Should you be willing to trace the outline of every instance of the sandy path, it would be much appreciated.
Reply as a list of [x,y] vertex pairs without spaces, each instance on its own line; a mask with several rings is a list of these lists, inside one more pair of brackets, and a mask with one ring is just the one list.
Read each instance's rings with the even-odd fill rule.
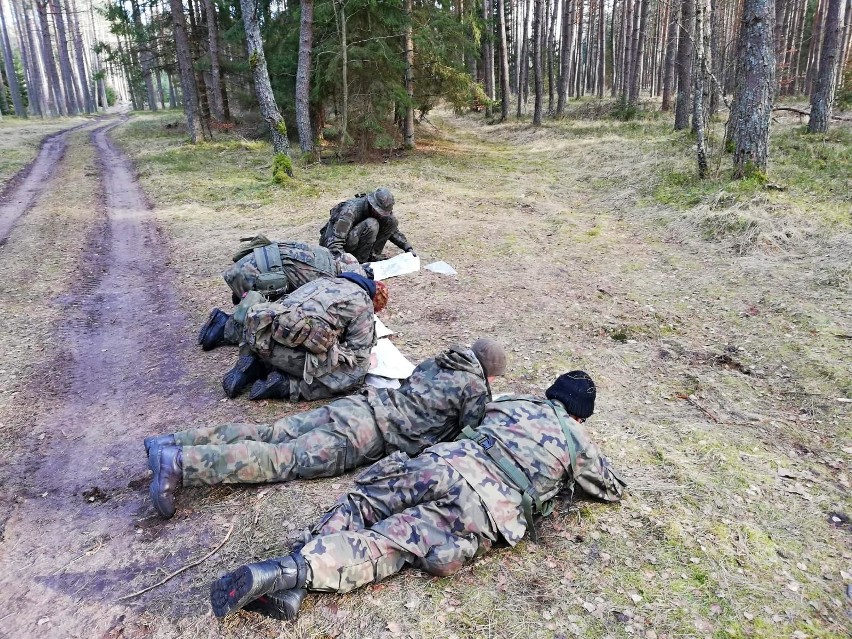
[[39,196],[49,187],[56,167],[62,160],[65,154],[70,133],[89,124],[85,124],[72,127],[46,137],[35,160],[12,179],[0,193],[0,247],[6,242],[17,221],[33,206]]
[[[108,138],[116,122],[95,128],[90,137],[99,158],[106,215],[91,229],[89,250],[93,260],[80,276],[80,285],[64,298],[64,320],[54,338],[60,345],[53,380],[58,395],[52,409],[38,419],[31,455],[20,456],[16,505],[6,524],[0,555],[0,573],[14,576],[14,588],[0,588],[0,636],[103,636],[120,618],[125,606],[113,602],[128,591],[127,583],[141,572],[155,574],[160,562],[156,559],[143,564],[142,557],[152,555],[141,548],[159,534],[162,524],[155,516],[146,497],[149,478],[141,445],[143,435],[176,426],[202,406],[220,399],[184,383],[183,351],[190,348],[183,323],[170,289],[164,242],[151,217],[149,207],[126,160]],[[34,181],[28,196],[31,204],[49,181],[50,170],[62,153],[64,136],[51,139],[30,174]],[[187,531],[178,533],[185,545]]]

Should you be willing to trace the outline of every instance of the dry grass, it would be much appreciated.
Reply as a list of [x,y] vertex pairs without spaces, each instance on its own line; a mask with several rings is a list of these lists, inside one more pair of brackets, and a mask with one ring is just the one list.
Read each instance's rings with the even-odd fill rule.
[[84,117],[44,119],[22,119],[14,117],[4,117],[0,124],[0,190],[10,178],[14,176],[18,171],[34,159],[44,137],[62,129],[68,128],[86,121]]
[[[432,119],[441,130],[421,130],[420,151],[373,164],[314,165],[300,169],[292,190],[270,184],[268,146],[231,135],[193,149],[183,145],[180,131],[163,126],[180,118],[173,113],[136,118],[116,136],[138,163],[141,179],[173,244],[172,266],[184,311],[200,323],[211,304],[227,304],[228,293],[219,276],[240,236],[254,232],[313,241],[329,207],[346,196],[384,184],[395,190],[403,229],[426,262],[443,258],[460,272],[454,279],[425,272],[389,282],[392,300],[382,319],[398,332],[397,345],[415,361],[457,341],[492,333],[511,346],[510,372],[494,391],[542,392],[554,375],[573,365],[589,370],[599,383],[599,405],[590,429],[630,480],[629,495],[622,505],[566,504],[541,526],[542,542],[497,551],[450,578],[436,579],[412,571],[347,596],[311,596],[298,623],[282,624],[243,613],[221,624],[210,617],[205,590],[214,576],[245,561],[286,551],[289,540],[346,489],[351,478],[254,488],[187,491],[170,535],[152,539],[151,552],[168,553],[170,570],[216,544],[236,516],[235,539],[206,564],[138,602],[122,623],[123,636],[326,637],[778,637],[843,637],[852,631],[845,589],[852,571],[849,526],[832,524],[831,513],[852,513],[848,464],[852,455],[851,409],[836,398],[852,396],[852,341],[836,336],[852,334],[848,274],[826,277],[835,263],[825,246],[848,252],[848,231],[817,219],[798,244],[737,253],[729,243],[705,241],[698,225],[681,223],[682,209],[655,201],[653,193],[689,145],[659,123],[570,122],[534,129],[514,124],[491,126],[445,114]],[[222,348],[194,361],[213,387],[230,364],[234,353]],[[237,400],[233,409],[259,421],[295,408]],[[790,226],[795,224],[798,193],[788,193]],[[204,531],[190,548],[181,530]],[[142,572],[126,592],[154,581]],[[825,209],[844,206],[842,197],[826,199]]]

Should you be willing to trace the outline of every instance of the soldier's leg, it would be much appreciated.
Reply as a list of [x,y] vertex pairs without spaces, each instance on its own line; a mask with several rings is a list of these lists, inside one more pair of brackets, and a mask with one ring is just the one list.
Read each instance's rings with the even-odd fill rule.
[[477,494],[463,478],[458,475],[442,498],[411,507],[378,522],[368,530],[335,532],[314,538],[302,548],[301,553],[309,567],[307,586],[311,590],[345,592],[382,579],[411,564],[433,574],[444,576],[454,573],[467,561],[487,551],[500,536]]
[[371,466],[355,480],[355,489],[339,499],[337,504],[328,511],[312,529],[314,535],[323,535],[336,532],[367,529],[382,520],[424,502],[438,500],[448,493],[451,485],[458,479],[458,474],[433,453],[425,452],[415,458],[409,458],[404,452],[398,451]]
[[351,229],[346,239],[345,247],[345,251],[355,256],[360,264],[368,261],[380,230],[380,223],[374,218],[370,217],[355,225]]
[[371,252],[375,255],[380,255],[384,249],[385,245],[388,240],[398,229],[398,219],[394,216],[386,216],[379,220],[379,229]]
[[182,449],[183,485],[212,485],[222,483],[255,483],[278,482],[299,478],[303,479],[336,476],[379,458],[384,452],[384,441],[373,420],[369,423],[363,422],[356,427],[334,424],[316,428],[288,442],[276,444],[256,441],[243,441],[227,445],[211,445],[189,446]]

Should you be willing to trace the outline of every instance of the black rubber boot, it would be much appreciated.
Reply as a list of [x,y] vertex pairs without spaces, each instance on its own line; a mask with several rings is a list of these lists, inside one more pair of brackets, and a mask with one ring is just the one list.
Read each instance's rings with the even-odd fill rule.
[[230,316],[217,308],[213,308],[210,312],[206,321],[201,328],[198,337],[198,343],[204,351],[209,351],[223,343],[225,330],[225,326]]
[[158,452],[157,469],[154,474],[150,488],[150,494],[153,505],[159,514],[166,519],[171,518],[175,512],[175,503],[176,497],[182,485],[183,474],[182,459],[182,448],[177,446],[162,446]]
[[245,610],[258,613],[278,620],[289,621],[295,619],[298,614],[301,605],[307,594],[307,590],[303,588],[295,588],[290,590],[280,590],[262,596],[248,603],[244,608]]
[[265,369],[263,364],[260,359],[253,355],[241,355],[235,365],[225,376],[222,383],[224,391],[229,398],[233,398],[240,394],[245,388],[260,378]]
[[213,582],[211,586],[211,605],[216,616],[223,617],[243,607],[262,596],[278,591],[304,587],[306,579],[306,564],[299,553],[256,563],[245,565]]
[[176,446],[174,434],[165,434],[144,438],[143,442],[145,447],[149,466],[156,475],[158,471],[159,453],[159,449],[165,446]]
[[273,371],[264,379],[259,379],[253,383],[249,396],[251,400],[274,399],[289,399],[290,393],[290,377],[286,374],[279,371]]

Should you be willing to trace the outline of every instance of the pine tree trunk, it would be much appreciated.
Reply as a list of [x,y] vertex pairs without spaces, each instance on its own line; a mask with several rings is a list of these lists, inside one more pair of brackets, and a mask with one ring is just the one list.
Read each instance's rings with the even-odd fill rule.
[[341,79],[342,105],[339,150],[341,154],[347,143],[348,133],[348,48],[347,25],[347,17],[345,11],[345,3],[341,0],[332,0],[340,32],[342,65],[341,63]]
[[605,53],[606,49],[605,36],[605,13],[604,0],[600,0],[599,7],[598,34],[598,54],[597,77],[596,81],[597,89],[597,98],[602,99],[604,91],[605,79]]
[[812,26],[807,62],[807,66],[805,78],[804,91],[807,95],[811,95],[813,91],[814,80],[818,72],[820,53],[820,47],[822,40],[822,27],[824,20],[825,6],[829,0],[817,0],[818,3]]
[[662,111],[669,111],[671,108],[671,101],[672,87],[674,78],[675,58],[677,48],[680,12],[680,0],[672,0],[672,4],[670,8],[670,17],[668,30],[664,69],[662,96]]
[[186,24],[182,0],[170,0],[177,62],[183,98],[183,107],[187,122],[187,128],[190,140],[194,145],[198,142],[201,131],[201,124],[199,116],[192,60],[187,33]]
[[486,30],[484,37],[482,51],[482,62],[485,92],[490,102],[486,105],[485,115],[487,119],[493,117],[493,106],[491,102],[495,100],[494,55],[494,47],[493,49],[494,35],[493,6],[491,0],[483,0],[483,18],[485,22]]
[[406,149],[411,149],[415,148],[414,114],[414,86],[413,81],[414,59],[413,25],[412,4],[412,0],[405,0],[406,23],[405,26],[405,87],[409,102],[406,107],[406,111],[404,123],[404,145]]
[[852,39],[852,0],[846,0],[844,15],[844,24],[841,36],[840,52],[838,57],[837,72],[837,76],[835,80],[836,86],[840,86],[843,81],[843,75],[849,53],[850,43]]
[[697,49],[694,92],[693,97],[693,119],[697,142],[697,161],[699,178],[704,179],[707,175],[708,166],[705,133],[707,124],[706,105],[707,107],[706,84],[709,80],[708,75],[709,66],[708,61],[710,42],[708,23],[710,10],[709,5],[709,0],[697,0],[695,16],[695,31]]
[[555,51],[555,32],[559,2],[559,0],[547,0],[547,6],[549,13],[548,25],[549,23],[546,53],[547,51],[546,60],[548,83],[548,113],[552,114],[554,109],[555,91],[554,62],[553,58]]
[[26,117],[26,110],[24,109],[22,97],[18,83],[16,72],[14,66],[10,39],[8,34],[6,22],[1,5],[0,6],[0,38],[2,38],[2,42],[4,63],[7,79],[15,113],[19,117]]
[[580,91],[583,79],[583,32],[584,10],[585,0],[577,0],[578,5],[577,42],[576,50],[577,50],[575,70],[573,76],[574,82],[573,95],[580,98]]
[[756,172],[765,173],[767,166],[769,131],[773,104],[775,63],[774,56],[774,0],[744,0],[736,53],[738,68],[738,87],[734,94],[730,118],[730,137],[734,150],[734,177],[739,178],[750,176]]
[[522,114],[522,106],[525,107],[528,94],[528,72],[529,62],[528,39],[528,30],[529,14],[531,5],[534,0],[525,0],[523,13],[524,17],[523,28],[523,33],[521,41],[521,50],[518,61],[519,73],[519,80],[517,100],[517,108],[516,117],[520,118]]
[[557,94],[557,98],[556,117],[563,117],[568,92],[568,88],[570,81],[570,71],[572,55],[573,17],[573,0],[564,0],[563,7],[562,33],[560,51],[560,73]]
[[505,4],[505,0],[498,0],[499,59],[500,73],[501,103],[501,121],[507,120],[509,113],[510,91],[510,81],[508,55],[508,47],[506,31]]
[[616,28],[616,17],[618,0],[613,0],[612,12],[610,18],[610,32],[611,36],[610,41],[610,50],[612,74],[610,88],[610,96],[614,98],[617,94],[617,90],[616,86],[618,81],[618,45],[618,32]]
[[41,47],[42,62],[45,69],[48,86],[48,108],[51,115],[68,115],[67,104],[57,69],[51,41],[47,13],[47,0],[35,0],[40,25]]
[[629,88],[631,80],[632,62],[632,37],[636,34],[633,29],[634,17],[634,7],[636,0],[625,0],[622,30],[623,30],[623,43],[622,66],[621,80],[619,89],[622,95],[622,99],[626,102],[629,92]]
[[840,46],[841,26],[840,18],[843,7],[843,0],[829,0],[827,8],[823,42],[821,47],[819,72],[815,80],[815,86],[811,98],[811,108],[808,127],[809,133],[827,133],[835,91],[836,69]]
[[533,35],[533,60],[534,82],[534,102],[533,125],[540,126],[542,122],[543,108],[542,53],[542,42],[544,18],[544,4],[545,0],[534,0]]
[[56,48],[58,52],[59,62],[65,93],[66,104],[69,115],[74,115],[80,112],[79,95],[74,80],[68,52],[68,42],[63,13],[59,0],[50,0],[50,6],[53,17],[56,34]]
[[301,13],[300,22],[298,63],[297,70],[295,91],[296,99],[296,122],[301,152],[306,153],[312,152],[314,147],[310,118],[310,80],[311,58],[313,35],[313,0],[300,0]]
[[[682,0],[682,9],[677,59],[678,75],[674,130],[683,130],[689,126],[689,120],[693,65],[693,47],[692,30],[694,26],[695,0]],[[753,2],[756,0],[745,0],[745,2]]]
[[633,68],[629,96],[629,103],[635,105],[638,101],[643,70],[642,65],[645,49],[646,33],[649,4],[648,0],[639,0],[640,4],[639,13],[639,19],[636,42],[634,52]]
[[87,72],[85,61],[85,55],[82,30],[81,31],[78,15],[76,0],[69,0],[67,7],[69,18],[69,25],[72,29],[75,54],[79,79],[82,84],[85,108],[87,113],[92,113],[97,110],[90,81],[90,76]]
[[219,54],[219,39],[217,17],[215,6],[212,0],[204,0],[205,13],[207,22],[208,40],[208,47],[211,63],[210,81],[211,87],[211,108],[213,116],[216,120],[221,122],[225,120],[222,93]]
[[27,86],[30,97],[29,101],[35,115],[43,117],[49,114],[46,89],[44,82],[44,76],[40,71],[38,61],[38,50],[29,13],[21,2],[21,15],[18,15],[16,7],[13,3],[19,42],[25,43],[26,58],[25,65],[27,72]]

